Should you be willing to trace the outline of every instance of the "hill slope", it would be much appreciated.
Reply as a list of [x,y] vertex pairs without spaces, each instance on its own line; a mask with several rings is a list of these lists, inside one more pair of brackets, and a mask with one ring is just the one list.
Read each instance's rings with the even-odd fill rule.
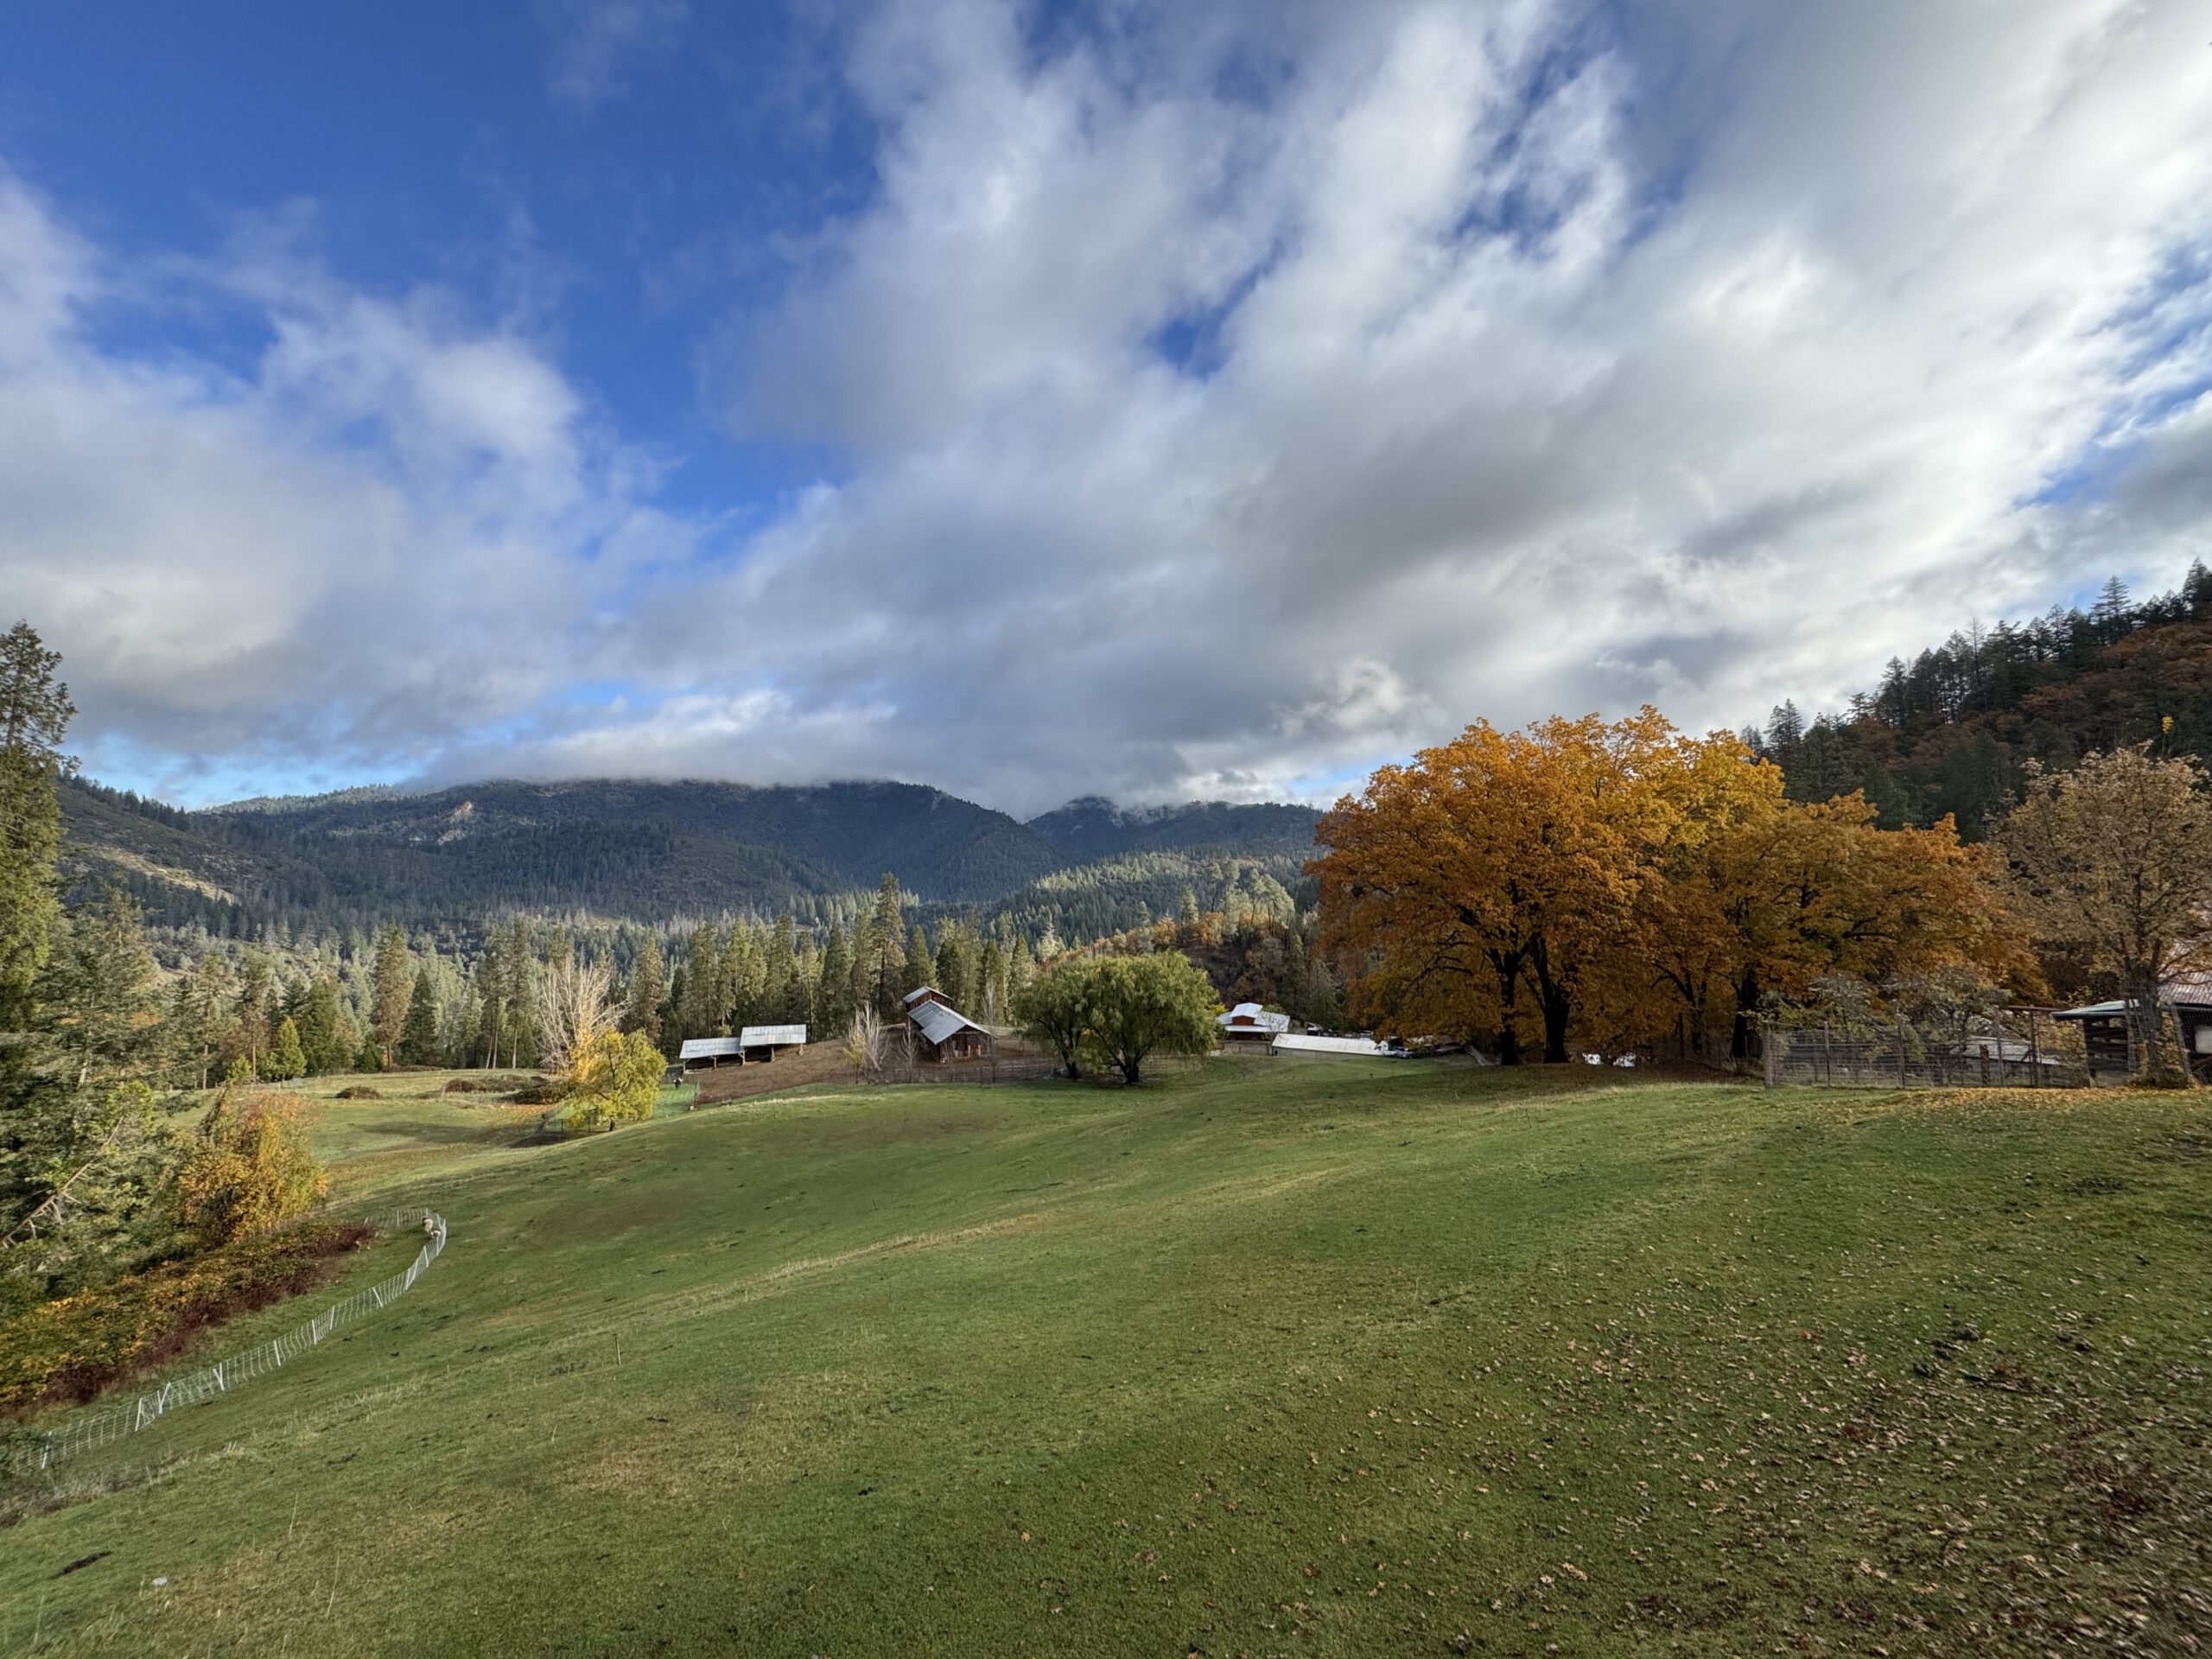
[[1077,861],[1103,861],[1135,852],[1225,852],[1248,857],[1311,857],[1313,851],[1313,830],[1322,814],[1312,808],[1288,804],[1236,804],[1217,802],[1124,810],[1101,798],[1086,796],[1027,822],[1027,827]]
[[2029,762],[2063,770],[2091,751],[2146,743],[2158,753],[2212,755],[2212,575],[2199,563],[2178,591],[2133,605],[2116,581],[2092,610],[2056,610],[2043,618],[1954,636],[1911,661],[1892,660],[1876,690],[1857,697],[1849,710],[1804,723],[1792,705],[1777,708],[1757,738],[1763,752],[1783,766],[1793,798],[1814,801],[1860,789],[1881,811],[1885,827],[1930,823],[1950,813],[1967,838],[1979,840],[2021,791]]
[[[1615,1086],[1578,1068],[1507,1073],[1402,1065],[1217,1062],[1157,1090],[924,1088],[753,1103],[551,1148],[506,1150],[476,1113],[431,1100],[333,1107],[322,1127],[350,1208],[429,1202],[453,1224],[448,1252],[401,1305],[234,1395],[173,1416],[75,1475],[183,1456],[164,1476],[22,1522],[0,1554],[0,1632],[16,1652],[117,1652],[948,1654],[1423,1656],[1457,1651],[1751,1653],[1801,1646],[1905,1655],[2105,1645],[2168,1653],[2212,1638],[2212,1574],[2197,1502],[2212,1478],[2198,1315],[2212,1288],[2201,1238],[2198,1109],[2162,1098],[1890,1103],[1706,1086]],[[238,1346],[301,1316],[279,1307],[225,1335]]]

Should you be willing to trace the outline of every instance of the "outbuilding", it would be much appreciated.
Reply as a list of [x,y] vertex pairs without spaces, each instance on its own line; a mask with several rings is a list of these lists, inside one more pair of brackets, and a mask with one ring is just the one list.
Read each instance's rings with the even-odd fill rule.
[[990,1053],[995,1040],[990,1032],[957,1011],[941,995],[933,992],[925,998],[918,993],[908,999],[910,1025],[918,1057],[932,1062],[982,1058]]
[[[2131,1013],[2133,1005],[2127,1000],[2116,1000],[2058,1012],[2054,1018],[2077,1023],[2082,1031],[2091,1081],[2123,1080],[2135,1071]],[[2212,1083],[2212,974],[2187,974],[2171,976],[2164,985],[2161,1005],[2175,1015],[2190,1068],[2199,1078]]]
[[749,1026],[742,1028],[736,1040],[743,1058],[749,1063],[772,1062],[779,1048],[804,1046],[807,1041],[807,1027],[802,1023],[769,1026]]
[[1268,1012],[1258,1003],[1246,1001],[1217,1017],[1224,1042],[1263,1044],[1288,1031],[1291,1020],[1287,1014]]
[[739,1039],[734,1037],[683,1039],[679,1048],[678,1063],[687,1068],[703,1066],[717,1066],[726,1060],[741,1064],[743,1059]]

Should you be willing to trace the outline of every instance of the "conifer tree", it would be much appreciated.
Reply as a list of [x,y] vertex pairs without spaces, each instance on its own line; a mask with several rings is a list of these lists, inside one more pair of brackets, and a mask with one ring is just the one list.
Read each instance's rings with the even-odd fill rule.
[[648,931],[632,972],[621,1027],[624,1033],[643,1032],[652,1043],[658,1045],[662,1036],[660,1007],[664,993],[664,964],[657,934]]
[[163,1027],[175,1081],[181,1087],[205,1089],[209,1084],[227,1014],[228,976],[221,957],[211,952],[176,982],[170,1014]]
[[703,925],[692,932],[682,975],[683,999],[679,1009],[683,1037],[695,1038],[715,1035],[726,1022],[728,1009],[721,1001],[721,953],[713,926]]
[[337,981],[334,975],[327,972],[317,976],[310,985],[297,1019],[298,1039],[308,1073],[321,1074],[344,1070],[352,1058],[352,1048],[342,1041]]
[[778,919],[766,944],[756,1007],[761,1014],[779,1022],[791,1018],[798,979],[795,923],[788,913]]
[[59,906],[54,873],[60,835],[57,781],[67,766],[58,747],[74,710],[65,685],[53,679],[60,653],[47,650],[28,622],[19,621],[0,641],[0,1029],[19,1029],[27,1015],[32,983],[49,950],[49,930]]
[[372,1022],[375,1039],[387,1055],[397,1053],[408,1016],[411,987],[406,939],[397,922],[387,922],[378,938],[374,969]]
[[817,994],[814,1000],[814,1018],[826,1034],[843,1030],[849,1023],[854,1011],[850,984],[854,964],[846,930],[834,925],[828,929],[820,959]]
[[257,950],[246,952],[240,976],[239,990],[230,1033],[230,1046],[242,1052],[257,1072],[259,1058],[266,1052],[270,1037],[271,972],[269,959]]
[[70,1056],[79,1089],[92,1082],[113,1080],[142,1070],[152,1058],[153,1030],[145,1018],[152,1007],[156,967],[144,945],[138,910],[128,891],[115,884],[96,902],[83,907],[63,925],[48,967],[35,985],[36,999],[51,1021],[58,1046]]
[[888,1019],[898,1015],[905,957],[905,938],[900,889],[895,875],[887,872],[881,879],[877,902],[867,925],[863,967],[868,993],[880,1016]]
[[416,972],[397,1052],[401,1064],[422,1065],[435,1065],[439,1058],[437,1007],[429,968],[427,963]]
[[262,1076],[268,1081],[285,1081],[303,1076],[307,1069],[307,1063],[298,1027],[293,1017],[286,1016],[279,1023],[262,1066]]
[[916,926],[911,931],[897,989],[898,997],[903,999],[906,995],[931,982],[934,977],[935,965],[921,927]]

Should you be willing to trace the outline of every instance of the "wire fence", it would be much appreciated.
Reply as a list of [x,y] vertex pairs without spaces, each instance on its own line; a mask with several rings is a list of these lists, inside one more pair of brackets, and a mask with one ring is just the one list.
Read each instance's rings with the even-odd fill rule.
[[213,1400],[284,1364],[327,1339],[335,1330],[386,1307],[404,1294],[443,1250],[448,1226],[442,1216],[426,1209],[410,1209],[366,1218],[372,1225],[399,1231],[419,1225],[429,1236],[412,1262],[404,1271],[338,1302],[283,1334],[128,1400],[79,1414],[57,1430],[24,1434],[13,1449],[10,1461],[20,1470],[44,1471],[61,1461],[148,1428],[170,1411]]
[[1838,1087],[2079,1088],[2092,1081],[2081,1037],[2042,1008],[2012,1008],[1968,1020],[1871,1022],[1808,1020],[1770,1023],[1764,1033],[1761,1058],[1765,1082],[1770,1086],[1788,1084]]

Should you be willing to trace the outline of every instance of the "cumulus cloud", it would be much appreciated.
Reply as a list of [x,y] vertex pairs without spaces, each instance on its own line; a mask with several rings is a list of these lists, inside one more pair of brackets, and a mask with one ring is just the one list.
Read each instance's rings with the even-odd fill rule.
[[1318,13],[1275,45],[1291,68],[1256,96],[1224,71],[1258,32],[1133,76],[1114,41],[1079,39],[1042,54],[1001,6],[892,7],[855,57],[855,80],[884,125],[880,201],[836,234],[773,315],[743,320],[722,368],[736,425],[843,444],[858,474],[763,540],[754,563],[708,604],[832,624],[772,632],[761,665],[799,686],[872,682],[894,713],[883,735],[925,749],[962,734],[936,766],[1001,797],[1039,800],[1079,783],[1138,794],[1299,788],[1485,715],[1505,721],[1653,699],[1688,723],[1730,723],[1783,696],[1831,705],[1888,656],[1956,623],[2040,607],[2111,569],[2168,580],[2204,541],[2205,265],[2212,232],[2212,65],[2183,7],[2059,0],[1977,15],[1897,6],[1641,9],[1630,33],[1599,13],[1536,1]]
[[103,308],[142,303],[21,180],[0,175],[0,587],[66,655],[80,711],[77,741],[90,765],[197,797],[269,777],[311,784],[412,769],[456,740],[534,706],[594,656],[594,607],[653,564],[672,531],[635,498],[645,467],[594,429],[579,396],[526,340],[462,318],[435,291],[382,299],[344,289],[310,266],[266,254],[194,272],[188,304],[247,306],[267,342],[244,372],[179,354],[136,358],[102,349],[92,320]]
[[0,512],[43,526],[48,601],[95,654],[111,728],[181,751],[400,755],[445,778],[488,771],[918,778],[1024,810],[1091,789],[1128,798],[1313,792],[1464,723],[1657,702],[1683,724],[1733,724],[1785,696],[1823,707],[1951,626],[2040,608],[2113,572],[2158,584],[2212,541],[2212,62],[2190,9],[2154,0],[2038,0],[1973,11],[1904,3],[1597,7],[1559,0],[1260,8],[1121,5],[1046,29],[1012,3],[892,2],[850,33],[849,87],[879,135],[873,198],[800,244],[779,302],[730,315],[701,351],[702,380],[736,437],[821,445],[837,467],[740,537],[652,511],[652,480],[526,334],[293,272],[261,291],[273,342],[250,376],[103,354],[78,322],[100,262],[19,190],[0,202]]

